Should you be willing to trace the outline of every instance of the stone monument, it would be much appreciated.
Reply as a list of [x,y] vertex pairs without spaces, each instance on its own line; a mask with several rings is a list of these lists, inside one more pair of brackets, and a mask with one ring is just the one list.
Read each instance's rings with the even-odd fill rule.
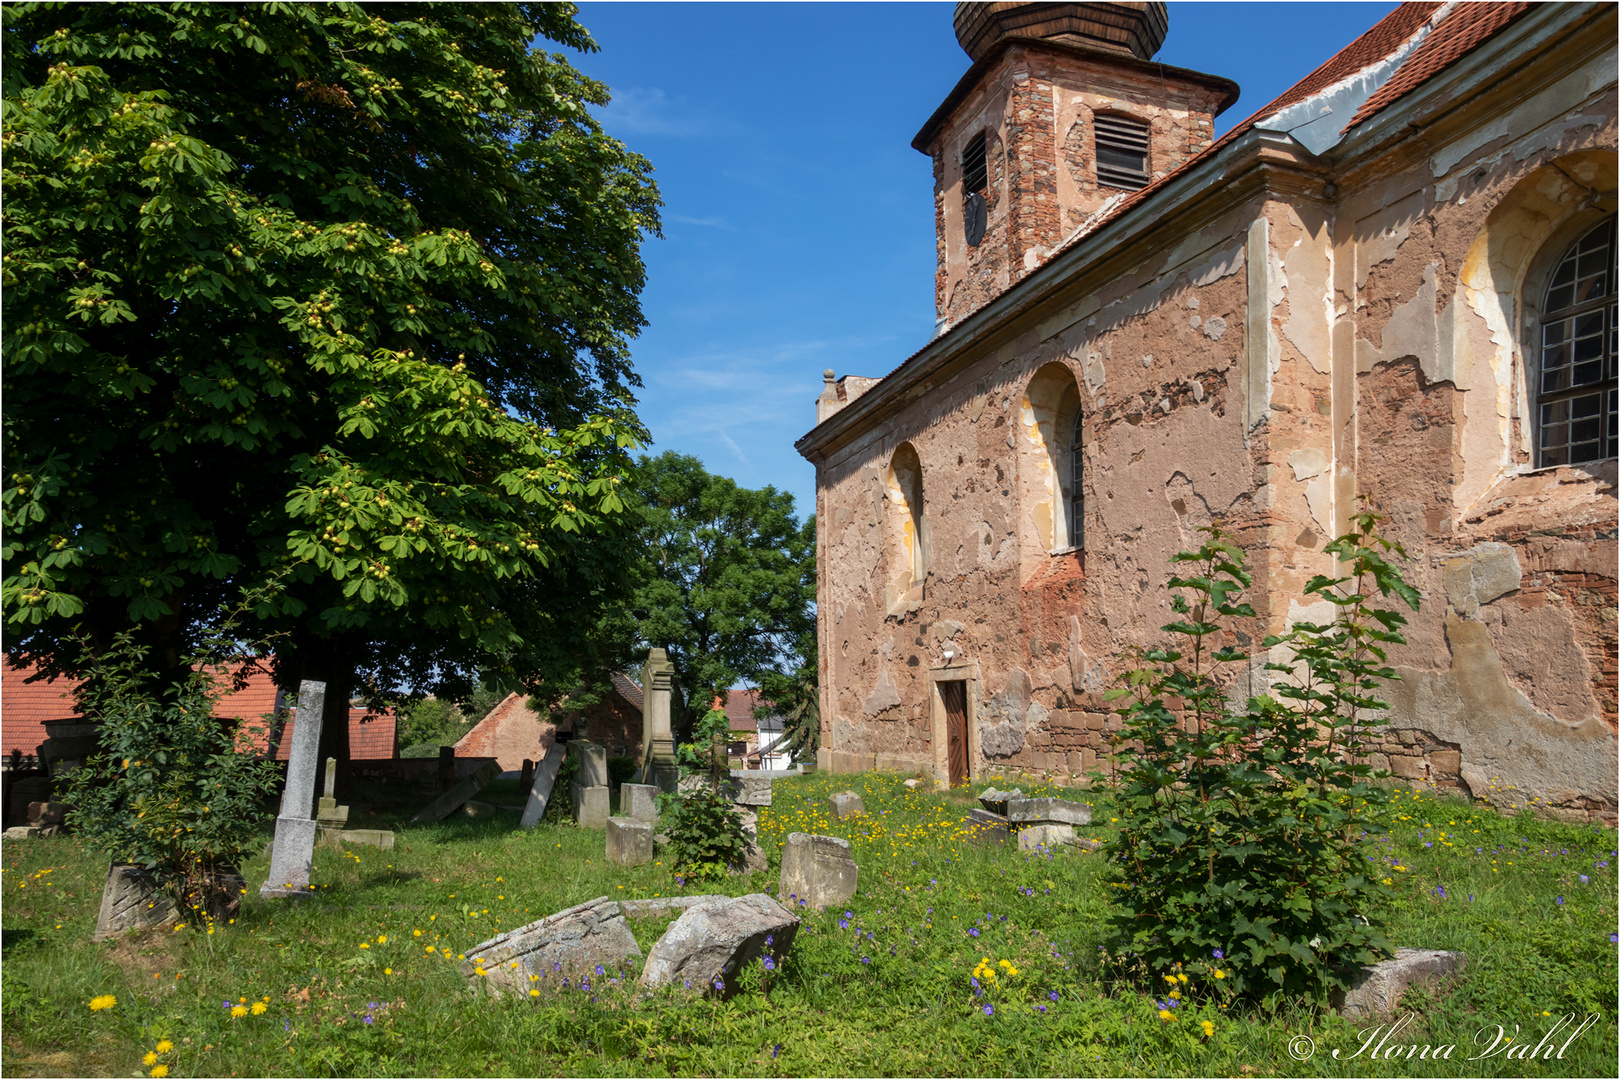
[[260,892],[265,898],[308,896],[317,823],[310,815],[313,803],[326,683],[306,680],[300,683],[296,717],[280,814],[277,819],[269,872]]
[[569,752],[575,755],[578,762],[578,772],[572,787],[572,806],[576,822],[583,827],[605,829],[610,806],[606,748],[583,738],[568,742]]
[[345,805],[340,806],[335,799],[336,776],[338,763],[336,758],[328,758],[326,762],[324,793],[318,804],[316,819],[320,838],[325,839],[334,832],[343,830],[346,826],[350,808]]
[[643,755],[641,775],[643,783],[652,784],[667,792],[675,792],[680,777],[671,725],[671,696],[673,687],[674,667],[663,648],[650,648],[642,679],[643,701]]

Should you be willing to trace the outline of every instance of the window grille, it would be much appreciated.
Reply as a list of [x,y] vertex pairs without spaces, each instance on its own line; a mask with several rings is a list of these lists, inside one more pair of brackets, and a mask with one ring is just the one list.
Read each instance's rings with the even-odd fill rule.
[[1078,549],[1084,549],[1083,453],[1081,415],[1077,410],[1074,420],[1070,443],[1070,487],[1068,516],[1069,545]]
[[1554,272],[1542,308],[1536,394],[1539,468],[1615,457],[1617,452],[1617,308],[1615,284],[1615,219],[1611,219],[1588,232],[1572,245]]
[[1099,184],[1134,190],[1148,184],[1148,126],[1142,122],[1125,117],[1105,115],[1095,115],[1093,120],[1095,139],[1097,176]]

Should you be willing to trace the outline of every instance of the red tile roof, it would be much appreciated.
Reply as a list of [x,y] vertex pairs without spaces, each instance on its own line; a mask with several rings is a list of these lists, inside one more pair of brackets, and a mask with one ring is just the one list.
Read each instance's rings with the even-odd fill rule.
[[1370,118],[1417,87],[1530,10],[1530,3],[1482,3],[1461,3],[1440,22],[1399,67],[1388,81],[1364,102],[1345,127],[1346,131]]
[[[76,701],[72,695],[79,683],[71,680],[42,680],[31,683],[25,681],[35,669],[14,666],[10,657],[5,658],[0,690],[0,753],[9,755],[14,749],[32,757],[45,737],[44,721],[75,717]],[[275,710],[277,691],[268,672],[256,665],[248,674],[243,687],[225,694],[215,705],[214,715],[258,722]],[[392,710],[369,714],[365,709],[350,710],[350,742],[352,759],[388,759],[395,756],[395,719]],[[279,737],[276,758],[283,761],[289,756],[296,709],[288,709],[289,719]],[[253,740],[256,747],[264,750],[268,734],[262,727]]]
[[519,771],[525,759],[539,761],[555,739],[555,726],[528,707],[526,695],[512,692],[454,744],[456,757],[480,757],[495,758],[503,771]]

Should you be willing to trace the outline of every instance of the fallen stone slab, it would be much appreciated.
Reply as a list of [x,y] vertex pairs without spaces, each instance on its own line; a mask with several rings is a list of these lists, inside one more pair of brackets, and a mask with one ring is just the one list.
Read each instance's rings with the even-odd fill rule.
[[7,828],[0,835],[3,839],[17,840],[34,838],[40,836],[43,830],[32,826],[21,825]]
[[734,803],[741,806],[759,807],[772,805],[772,777],[737,776],[734,772],[730,783],[732,790],[731,798]]
[[1341,1015],[1352,1021],[1384,1018],[1394,1014],[1402,996],[1412,987],[1429,985],[1460,972],[1466,966],[1466,956],[1463,952],[1404,948],[1398,948],[1394,958],[1362,967],[1351,986],[1332,995],[1332,1004]]
[[178,912],[170,898],[160,890],[156,878],[141,866],[114,863],[110,868],[102,896],[93,940],[99,942],[132,931],[167,925],[178,920]]
[[456,784],[414,816],[413,821],[421,822],[442,820],[470,800],[497,777],[501,771],[498,762],[491,760],[483,764],[470,776]]
[[1009,791],[1001,791],[992,787],[980,793],[979,798],[981,805],[986,811],[1003,817],[1007,817],[1007,809],[1009,800],[1023,797],[1022,789],[1013,789]]
[[378,847],[383,850],[392,850],[395,845],[395,834],[388,830],[372,830],[352,829],[343,831],[337,834],[337,839],[343,843],[354,843]]
[[858,867],[852,857],[850,842],[839,838],[795,832],[789,834],[784,843],[779,881],[779,893],[785,904],[801,900],[808,908],[819,908],[840,903],[855,895],[858,885]]
[[496,816],[499,812],[499,808],[493,804],[474,800],[470,800],[461,807],[461,815],[474,819],[486,819]]
[[653,851],[653,827],[651,823],[627,817],[608,817],[605,826],[605,850],[608,861],[623,865],[641,865],[652,861]]
[[465,976],[485,982],[492,992],[527,992],[531,984],[528,976],[537,974],[542,979],[593,973],[597,965],[616,970],[641,962],[643,956],[618,902],[602,896],[504,933],[468,949],[460,969]]
[[787,955],[801,920],[763,892],[692,906],[677,919],[651,949],[640,980],[643,985],[654,988],[668,985],[683,986],[728,998],[738,992],[737,974],[768,949],[775,958]]
[[1065,824],[1040,824],[1023,828],[1017,832],[1019,850],[1031,851],[1041,848],[1048,849],[1065,845],[1073,844],[1076,839],[1073,826]]
[[643,918],[666,913],[673,910],[683,911],[698,905],[728,899],[724,894],[701,894],[690,896],[661,897],[619,901],[622,912],[628,918]]
[[970,839],[979,843],[989,843],[1004,844],[1011,838],[1011,831],[1005,817],[981,808],[970,808],[964,827]]
[[1028,824],[1064,824],[1072,826],[1091,824],[1091,808],[1085,804],[1051,797],[1037,798],[1010,798],[1007,803],[1006,815],[1010,823],[1016,826]]
[[843,821],[864,816],[864,803],[860,795],[852,791],[846,791],[833,794],[828,798],[834,820]]

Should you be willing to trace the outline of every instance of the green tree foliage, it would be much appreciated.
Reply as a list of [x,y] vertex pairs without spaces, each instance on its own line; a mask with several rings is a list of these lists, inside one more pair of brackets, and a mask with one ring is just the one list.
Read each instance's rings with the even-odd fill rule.
[[258,848],[264,816],[261,800],[281,782],[278,764],[253,752],[252,739],[261,717],[216,719],[214,705],[231,689],[227,666],[215,651],[192,657],[185,679],[160,697],[142,677],[144,651],[127,632],[116,636],[108,649],[89,653],[84,666],[89,676],[77,692],[80,714],[98,724],[99,751],[71,775],[69,822],[87,842],[109,854],[114,861],[148,868],[182,908],[216,914],[233,907],[239,899],[228,875]]
[[347,725],[336,720],[355,685],[376,695],[403,684],[464,696],[484,669],[555,684],[580,663],[577,633],[621,575],[615,530],[629,448],[641,440],[627,341],[642,326],[640,239],[659,227],[649,163],[603,133],[586,106],[607,102],[607,89],[530,44],[538,36],[582,51],[595,48],[568,4],[18,4],[4,8],[4,583],[8,646],[55,672],[73,669],[69,630],[78,624],[101,650],[128,627],[172,679],[214,611],[253,592],[260,626],[289,634],[276,656],[278,682],[329,681],[328,752],[346,758]]
[[1235,709],[1227,696],[1230,666],[1250,661],[1235,643],[1234,622],[1256,618],[1240,594],[1252,583],[1240,549],[1215,527],[1199,550],[1173,556],[1191,572],[1170,578],[1178,620],[1162,628],[1186,642],[1183,648],[1153,648],[1112,697],[1131,696],[1121,732],[1120,832],[1107,851],[1119,875],[1116,956],[1144,965],[1155,980],[1190,971],[1207,976],[1204,985],[1278,1002],[1320,1000],[1347,983],[1357,966],[1389,955],[1382,928],[1388,892],[1359,841],[1379,829],[1388,794],[1366,759],[1365,733],[1383,724],[1377,687],[1398,675],[1386,663],[1386,646],[1400,643],[1404,615],[1376,603],[1392,594],[1414,611],[1420,602],[1391,557],[1406,558],[1403,549],[1378,534],[1378,516],[1368,511],[1324,550],[1339,561],[1343,576],[1314,576],[1304,589],[1308,602],[1328,602],[1337,614],[1330,624],[1297,623],[1287,634],[1266,636],[1262,646],[1289,662],[1267,662],[1272,689]]
[[649,646],[665,647],[676,670],[676,683],[685,696],[674,703],[672,720],[681,739],[688,736],[704,702],[742,681],[760,682],[769,676],[798,671],[804,659],[797,652],[814,639],[814,518],[801,523],[795,516],[792,495],[771,488],[742,489],[733,480],[708,473],[696,458],[668,452],[640,460],[635,469],[630,500],[636,531],[627,598],[601,631],[614,645],[602,648],[627,670],[638,670]]

